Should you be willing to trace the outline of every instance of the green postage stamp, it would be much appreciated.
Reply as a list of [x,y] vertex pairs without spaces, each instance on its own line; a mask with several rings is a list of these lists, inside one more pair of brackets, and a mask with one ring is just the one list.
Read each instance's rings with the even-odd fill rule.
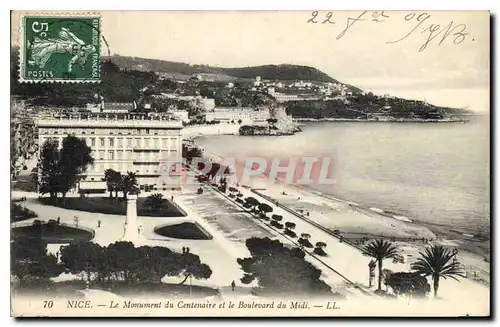
[[19,81],[24,82],[100,82],[100,59],[101,49],[100,45],[101,33],[101,20],[99,15],[83,14],[59,15],[29,15],[22,17],[20,31]]

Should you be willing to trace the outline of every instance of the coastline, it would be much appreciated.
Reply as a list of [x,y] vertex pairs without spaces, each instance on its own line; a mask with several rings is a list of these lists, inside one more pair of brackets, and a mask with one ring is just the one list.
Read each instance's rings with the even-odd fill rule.
[[[450,237],[446,227],[436,228],[416,220],[411,220],[404,216],[375,207],[364,207],[355,202],[337,198],[332,195],[311,188],[285,183],[279,180],[270,181],[264,176],[246,187],[254,191],[258,195],[259,193],[298,213],[308,214],[307,218],[332,231],[336,231],[343,237],[355,243],[361,244],[371,239],[385,238],[396,243],[403,253],[410,258],[415,257],[427,246],[431,244],[438,244],[461,249],[459,257],[466,271],[476,279],[488,284],[490,280],[489,256],[490,250],[459,237]],[[199,133],[190,139],[194,143],[197,138],[202,136],[223,135],[212,131],[212,133]],[[219,161],[224,158],[216,153],[204,152],[215,161]]]
[[382,117],[384,118],[368,119],[346,118],[292,118],[298,122],[358,122],[381,123],[467,123],[470,121],[464,118],[436,119],[420,119],[402,118],[398,118]]

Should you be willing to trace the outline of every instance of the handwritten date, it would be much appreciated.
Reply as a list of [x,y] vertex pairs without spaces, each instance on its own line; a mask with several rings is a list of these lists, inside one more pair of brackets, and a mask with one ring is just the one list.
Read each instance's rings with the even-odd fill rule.
[[[446,41],[453,42],[453,44],[460,44],[467,40],[475,41],[467,32],[467,25],[454,22],[453,20],[444,24],[440,24],[433,22],[433,18],[429,13],[425,12],[416,13],[412,12],[405,15],[404,20],[409,26],[408,31],[398,39],[385,42],[387,44],[392,44],[400,42],[417,35],[423,35],[424,41],[418,49],[419,53],[425,51],[430,44],[441,45]],[[368,22],[381,23],[393,19],[393,20],[402,18],[393,18],[387,13],[383,11],[372,11],[374,12],[363,11],[362,13],[349,17],[343,22],[341,22],[342,29],[336,37],[337,40],[342,39],[351,28],[356,24]],[[335,25],[338,21],[335,20],[335,16],[333,12],[329,12],[322,14],[318,11],[312,11],[306,23]]]

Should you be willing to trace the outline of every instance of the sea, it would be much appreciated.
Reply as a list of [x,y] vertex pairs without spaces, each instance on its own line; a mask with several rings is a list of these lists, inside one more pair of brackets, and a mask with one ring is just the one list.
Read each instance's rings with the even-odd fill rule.
[[314,155],[319,157],[330,156],[334,165],[335,184],[313,184],[308,186],[311,190],[356,203],[369,208],[377,208],[410,219],[412,223],[421,224],[443,233],[448,232],[469,237],[479,237],[484,241],[489,241],[490,231],[490,129],[489,116],[469,116],[469,123],[404,123],[382,122],[305,122],[302,127],[303,131],[291,136],[208,136],[198,138],[196,142],[207,151],[224,157],[233,156],[241,157],[250,156],[277,157]]

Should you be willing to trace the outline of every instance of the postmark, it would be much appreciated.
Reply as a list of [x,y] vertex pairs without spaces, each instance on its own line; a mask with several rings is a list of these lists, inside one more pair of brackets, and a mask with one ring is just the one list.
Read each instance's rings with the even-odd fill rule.
[[91,83],[100,82],[101,24],[101,17],[96,14],[70,14],[66,15],[46,14],[35,15],[31,14],[21,18],[19,50],[20,49],[19,82],[48,82]]

